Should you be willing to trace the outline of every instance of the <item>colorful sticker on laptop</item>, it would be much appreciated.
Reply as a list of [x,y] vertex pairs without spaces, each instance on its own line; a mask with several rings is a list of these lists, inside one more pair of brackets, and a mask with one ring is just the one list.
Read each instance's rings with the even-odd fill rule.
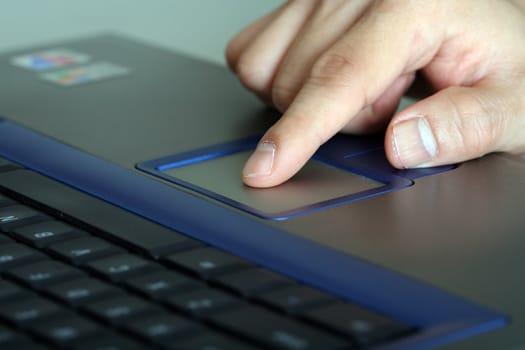
[[88,62],[90,58],[88,55],[68,49],[61,48],[52,49],[28,54],[14,57],[11,59],[11,63],[16,66],[22,68],[40,72],[78,64],[84,64]]
[[98,62],[92,64],[56,71],[41,74],[40,77],[45,80],[61,86],[67,87],[104,80],[129,74],[129,69],[119,65],[107,62]]

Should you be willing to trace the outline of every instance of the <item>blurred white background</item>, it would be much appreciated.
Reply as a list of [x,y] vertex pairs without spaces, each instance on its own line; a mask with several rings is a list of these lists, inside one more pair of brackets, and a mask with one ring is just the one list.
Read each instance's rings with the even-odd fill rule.
[[224,63],[224,48],[230,38],[243,27],[280,4],[283,0],[152,0],[146,1],[130,0],[0,0],[0,51],[6,51],[11,49],[29,47],[36,44],[94,34],[101,31],[116,31],[153,42],[165,47],[174,49],[216,62]]

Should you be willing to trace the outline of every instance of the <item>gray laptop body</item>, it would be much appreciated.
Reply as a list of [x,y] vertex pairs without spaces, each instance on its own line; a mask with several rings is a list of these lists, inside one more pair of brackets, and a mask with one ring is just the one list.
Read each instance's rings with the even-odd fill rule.
[[[116,35],[102,35],[83,39],[47,44],[1,55],[0,66],[0,157],[34,172],[128,213],[167,228],[166,235],[173,231],[225,251],[282,276],[409,325],[405,334],[375,344],[358,346],[377,349],[480,349],[516,350],[525,346],[525,162],[523,158],[495,154],[454,166],[431,169],[401,171],[391,168],[384,158],[381,136],[361,137],[338,135],[323,146],[302,172],[287,184],[266,190],[248,189],[241,184],[241,168],[260,135],[280,116],[264,106],[242,88],[234,76],[224,68]],[[274,335],[282,348],[310,349],[310,345]],[[0,186],[15,191],[17,176],[0,176]],[[292,316],[296,322],[315,325],[307,313]],[[344,324],[328,333],[345,339],[345,327],[358,327]],[[53,61],[53,57],[35,61],[35,56],[71,56],[64,61]],[[19,330],[18,325],[7,322],[9,329]],[[55,197],[55,205],[66,205]],[[0,278],[11,281],[11,273]]]

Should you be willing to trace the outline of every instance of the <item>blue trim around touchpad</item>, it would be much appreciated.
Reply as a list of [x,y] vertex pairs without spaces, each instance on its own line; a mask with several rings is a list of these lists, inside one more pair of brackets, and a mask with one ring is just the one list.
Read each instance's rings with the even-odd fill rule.
[[265,219],[283,220],[405,188],[412,185],[415,178],[447,170],[451,167],[445,167],[421,170],[397,170],[390,166],[385,157],[381,146],[373,139],[338,135],[323,146],[298,174],[282,185],[267,189],[256,189],[244,186],[240,180],[240,176],[243,165],[257,144],[258,136],[194,150],[137,164],[137,168],[148,173],[197,192],[238,209]]

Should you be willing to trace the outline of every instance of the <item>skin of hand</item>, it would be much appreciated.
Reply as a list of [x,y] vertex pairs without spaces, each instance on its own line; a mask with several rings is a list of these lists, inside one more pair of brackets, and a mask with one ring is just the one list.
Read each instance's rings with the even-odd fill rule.
[[[271,187],[286,181],[300,169],[322,144],[338,132],[365,133],[385,129],[385,152],[390,163],[397,168],[410,168],[443,165],[480,157],[491,152],[524,153],[525,147],[525,0],[293,0],[287,2],[241,31],[229,44],[226,51],[227,62],[245,86],[284,114],[264,135],[243,170],[243,182],[252,187]],[[392,116],[400,99],[413,82],[416,72],[424,76],[436,92]]]

